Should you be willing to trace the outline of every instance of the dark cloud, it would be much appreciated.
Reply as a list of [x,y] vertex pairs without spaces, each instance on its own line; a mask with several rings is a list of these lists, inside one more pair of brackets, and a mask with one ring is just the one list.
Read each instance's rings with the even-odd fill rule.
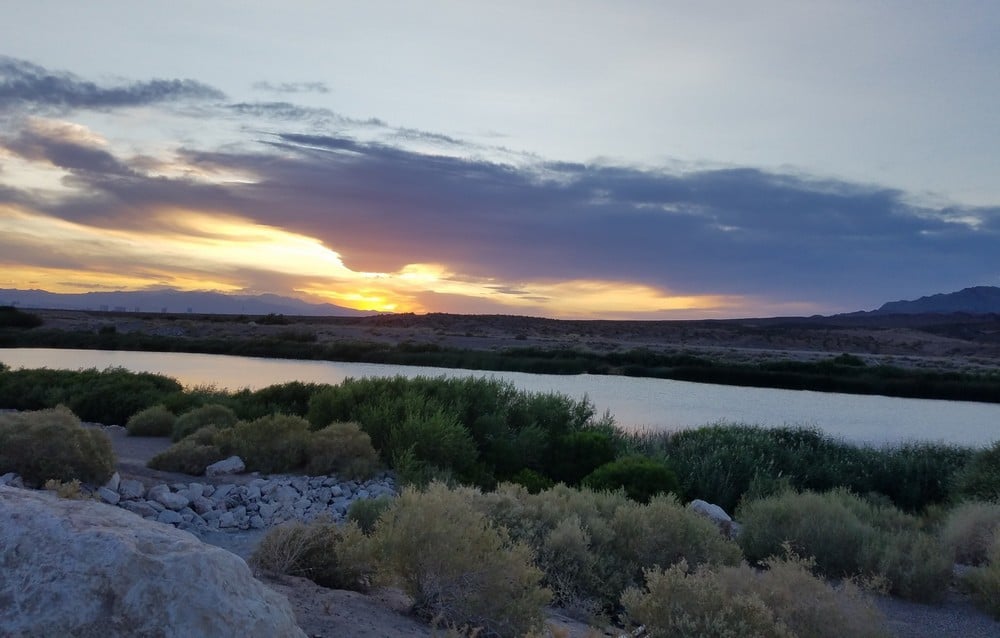
[[18,105],[54,109],[77,108],[101,109],[136,106],[180,100],[218,100],[226,98],[221,91],[205,84],[189,79],[158,79],[115,86],[103,87],[64,71],[51,71],[27,61],[0,55],[0,108]]
[[46,161],[54,165],[74,172],[106,176],[115,176],[130,175],[134,172],[108,151],[39,131],[27,129],[21,131],[17,137],[0,140],[0,144],[9,151],[26,159],[37,161]]
[[48,212],[75,219],[118,216],[121,224],[142,225],[141,212],[156,204],[228,212],[320,238],[355,270],[389,272],[411,263],[442,263],[460,278],[496,281],[497,301],[506,295],[530,294],[529,282],[592,279],[641,283],[680,294],[741,295],[780,301],[813,302],[846,310],[874,307],[885,300],[997,281],[1000,276],[1000,208],[921,208],[908,204],[900,191],[749,169],[706,170],[682,174],[609,165],[541,163],[525,167],[423,153],[336,136],[280,134],[268,139],[262,153],[183,151],[183,161],[212,170],[229,170],[257,176],[254,184],[213,185],[130,174],[122,178],[122,161],[99,153],[40,144],[34,153],[70,170],[100,197],[48,206]]
[[318,93],[325,94],[330,92],[329,86],[322,82],[295,82],[273,83],[265,81],[261,81],[253,83],[253,89],[261,91],[275,93]]

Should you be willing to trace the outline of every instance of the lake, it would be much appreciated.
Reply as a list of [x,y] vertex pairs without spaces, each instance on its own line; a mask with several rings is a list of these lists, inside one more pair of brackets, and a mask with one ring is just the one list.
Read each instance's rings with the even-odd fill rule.
[[1000,404],[916,399],[716,385],[671,380],[592,375],[552,375],[373,364],[269,359],[198,354],[24,348],[0,350],[0,360],[13,368],[42,368],[67,369],[121,367],[136,372],[154,372],[175,378],[186,386],[209,385],[224,389],[256,388],[291,381],[337,384],[348,377],[395,376],[489,377],[508,380],[520,389],[531,392],[558,392],[578,399],[586,395],[601,414],[608,409],[622,429],[680,430],[723,421],[769,426],[792,425],[814,426],[829,434],[857,443],[880,445],[914,441],[935,441],[979,447],[1000,440]]

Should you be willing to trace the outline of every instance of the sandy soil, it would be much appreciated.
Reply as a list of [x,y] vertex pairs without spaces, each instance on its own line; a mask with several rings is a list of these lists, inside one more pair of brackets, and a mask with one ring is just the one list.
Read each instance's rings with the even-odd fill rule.
[[[311,637],[328,638],[404,638],[433,635],[430,627],[407,613],[408,601],[400,591],[380,590],[369,595],[319,587],[307,579],[285,576],[270,576],[259,574],[261,580],[290,600],[301,628]],[[951,636],[966,638],[995,638],[1000,635],[1000,623],[974,607],[966,597],[951,590],[941,605],[924,605],[887,597],[879,597],[875,602],[887,617],[893,635],[903,638],[935,638]],[[119,460],[119,471],[124,478],[137,478],[148,485],[154,482],[243,482],[252,480],[253,475],[234,476],[211,479],[157,471],[144,468],[147,460],[170,445],[168,438],[128,437],[123,428],[113,426],[104,429],[110,436]],[[214,532],[201,535],[203,541],[223,548],[248,560],[264,532],[251,530],[246,532]],[[612,634],[599,633],[550,609],[548,623],[565,631],[566,638],[582,638]]]

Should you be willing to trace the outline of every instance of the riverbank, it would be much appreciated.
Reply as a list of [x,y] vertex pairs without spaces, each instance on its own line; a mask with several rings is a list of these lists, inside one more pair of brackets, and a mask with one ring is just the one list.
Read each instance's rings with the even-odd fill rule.
[[398,315],[357,318],[325,317],[182,315],[39,310],[42,325],[31,329],[0,329],[0,347],[38,347],[200,353],[308,360],[321,360],[556,374],[591,374],[662,378],[718,384],[937,399],[1000,402],[1000,343],[993,316],[779,319],[671,322],[562,321],[521,317],[440,315]]

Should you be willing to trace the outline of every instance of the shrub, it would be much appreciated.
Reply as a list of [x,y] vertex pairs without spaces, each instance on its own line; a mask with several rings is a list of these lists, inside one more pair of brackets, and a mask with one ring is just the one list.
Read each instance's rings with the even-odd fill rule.
[[378,521],[384,512],[390,508],[394,500],[392,497],[384,496],[372,499],[357,499],[352,502],[347,511],[347,518],[358,525],[362,532],[367,536],[373,532]]
[[481,636],[520,636],[542,627],[541,607],[549,601],[549,592],[538,585],[542,574],[532,563],[531,551],[525,544],[511,541],[505,529],[491,524],[482,514],[474,509],[465,493],[451,490],[435,482],[424,493],[407,488],[378,522],[374,536],[384,561],[381,566],[388,577],[398,580],[415,602],[415,608],[429,618],[436,617],[449,624],[480,628]]
[[617,444],[615,438],[608,432],[597,430],[584,430],[567,434],[557,439],[551,449],[546,467],[548,475],[557,482],[563,482],[571,486],[579,485],[584,478],[599,468],[613,461],[617,454]]
[[306,453],[307,459],[306,472],[311,475],[337,474],[352,479],[366,479],[371,477],[379,466],[379,457],[371,442],[370,437],[354,423],[334,423],[309,435]]
[[304,418],[286,415],[276,414],[247,422],[238,422],[233,427],[219,431],[215,438],[226,455],[236,454],[242,458],[248,470],[269,473],[288,471],[303,468],[307,462],[310,437],[309,424]]
[[1000,501],[1000,440],[992,446],[975,454],[965,467],[955,475],[955,493],[958,498],[965,499],[987,501]]
[[77,479],[67,482],[54,479],[50,479],[45,482],[43,488],[47,491],[55,492],[59,498],[74,500],[83,500],[92,498],[91,494],[84,491],[81,482]]
[[66,482],[76,479],[89,484],[103,484],[111,477],[116,462],[110,439],[105,433],[97,429],[83,427],[77,417],[64,406],[35,412],[0,413],[0,473],[17,472],[28,485],[40,486],[50,479]]
[[945,521],[940,534],[943,546],[949,550],[957,562],[968,565],[981,565],[987,563],[989,550],[995,534],[1000,530],[1000,503],[969,502],[958,505],[950,511]]
[[766,571],[759,572],[747,566],[714,568],[707,567],[691,572],[684,561],[668,569],[654,569],[646,571],[646,589],[632,588],[623,595],[622,602],[632,620],[646,624],[650,636],[789,636],[822,638],[826,637],[855,636],[862,638],[888,636],[885,618],[849,581],[836,588],[811,574],[811,563],[792,554],[784,558],[772,558],[767,561]]
[[156,405],[141,411],[131,416],[126,425],[129,436],[144,436],[159,437],[172,436],[176,416],[162,405]]
[[476,446],[470,434],[454,417],[440,411],[428,416],[412,415],[391,428],[388,445],[391,454],[396,455],[410,450],[415,460],[433,467],[452,470],[459,475],[472,469],[477,457]]
[[656,494],[680,492],[677,477],[665,463],[644,457],[627,457],[601,466],[584,479],[584,486],[594,490],[610,490],[623,489],[628,497],[634,500],[645,503]]
[[274,527],[262,538],[249,560],[252,566],[263,571],[305,577],[324,587],[360,591],[367,591],[375,568],[370,546],[359,527],[351,521],[341,527],[329,519],[321,519],[308,524],[296,521]]
[[206,426],[214,426],[221,429],[233,426],[237,420],[235,413],[229,407],[219,404],[209,404],[194,409],[180,415],[175,421],[172,437],[175,442],[179,441],[185,437]]
[[858,575],[883,577],[892,593],[915,600],[932,600],[944,593],[950,578],[951,563],[949,557],[943,556],[935,540],[918,529],[918,521],[895,508],[874,505],[841,489],[821,494],[813,492],[790,492],[744,503],[736,513],[744,528],[738,540],[749,561],[760,561],[780,553],[786,544],[798,555],[813,557],[819,572],[833,578]]
[[555,484],[552,480],[536,471],[525,468],[516,473],[510,480],[511,483],[517,484],[523,486],[530,494],[536,494],[544,490],[552,488]]
[[679,504],[672,495],[654,497],[648,505],[628,500],[623,492],[594,492],[587,489],[574,489],[561,484],[538,494],[530,494],[520,486],[503,484],[496,492],[476,495],[472,503],[498,524],[507,528],[513,539],[531,545],[545,574],[544,584],[552,589],[557,604],[585,614],[613,611],[624,588],[641,583],[642,568],[674,563],[683,558],[691,564],[736,564],[741,558],[739,547],[721,536],[712,523]]
[[[214,444],[199,443],[195,438],[196,433],[154,456],[147,464],[150,468],[166,471],[197,475],[203,474],[208,465],[224,459],[226,455],[220,447]],[[215,428],[207,427],[198,432],[202,433],[210,431],[215,432]]]
[[970,571],[962,578],[962,586],[971,596],[974,602],[981,608],[995,618],[1000,619],[1000,529],[994,535],[988,555],[988,564]]
[[646,590],[630,589],[622,595],[622,603],[631,622],[645,626],[650,638],[701,638],[705,636],[769,638],[793,638],[794,634],[784,625],[776,621],[773,613],[757,595],[730,595],[712,571],[702,570],[691,573],[685,561],[664,570],[652,569],[645,571]]

